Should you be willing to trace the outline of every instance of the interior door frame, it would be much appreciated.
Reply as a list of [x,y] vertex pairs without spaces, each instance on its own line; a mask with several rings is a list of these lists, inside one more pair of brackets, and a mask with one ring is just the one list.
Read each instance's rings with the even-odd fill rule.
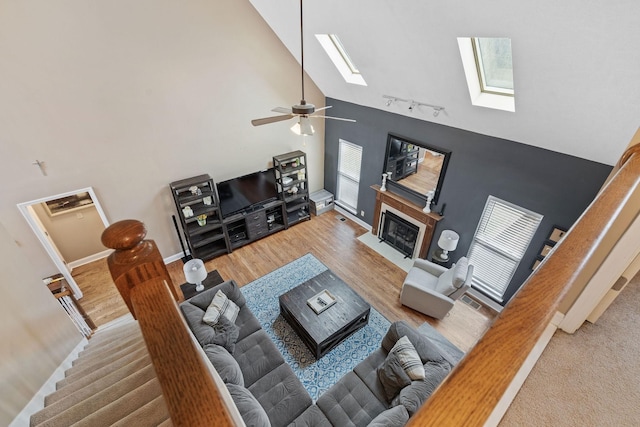
[[53,262],[68,283],[73,292],[74,297],[78,299],[82,298],[83,294],[72,276],[70,271],[62,258],[56,248],[54,248],[42,229],[39,225],[39,220],[34,217],[35,213],[28,207],[52,200],[71,196],[78,193],[87,192],[89,193],[100,218],[105,226],[105,228],[109,226],[109,222],[92,187],[87,187],[76,190],[70,191],[64,193],[17,204],[19,210]]

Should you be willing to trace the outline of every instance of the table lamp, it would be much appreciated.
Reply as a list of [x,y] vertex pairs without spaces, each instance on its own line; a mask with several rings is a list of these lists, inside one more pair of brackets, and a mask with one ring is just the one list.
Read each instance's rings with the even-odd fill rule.
[[438,241],[438,246],[442,249],[442,253],[440,257],[444,260],[447,260],[449,257],[448,252],[456,249],[459,239],[459,235],[455,232],[451,230],[444,230],[441,235]]
[[191,259],[184,264],[183,269],[184,274],[187,282],[196,285],[196,291],[199,292],[203,290],[204,288],[202,281],[206,279],[207,273],[203,261],[199,259]]

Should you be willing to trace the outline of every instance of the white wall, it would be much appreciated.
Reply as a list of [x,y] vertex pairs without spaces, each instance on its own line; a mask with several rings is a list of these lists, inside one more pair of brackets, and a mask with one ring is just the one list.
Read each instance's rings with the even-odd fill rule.
[[[317,134],[303,142],[289,131],[292,121],[252,128],[250,119],[274,115],[270,109],[276,106],[290,106],[300,99],[300,76],[298,64],[248,2],[229,0],[210,1],[198,0],[155,2],[150,0],[122,1],[73,0],[47,3],[23,0],[4,2],[0,16],[0,180],[3,188],[0,203],[0,219],[31,260],[40,278],[55,272],[54,267],[18,210],[15,204],[92,185],[110,222],[130,218],[142,220],[165,258],[181,251],[170,216],[176,212],[167,185],[172,181],[207,172],[217,181],[268,167],[272,156],[300,148],[308,153],[311,190],[323,188],[323,153],[324,129],[321,122],[316,123]],[[309,102],[324,106],[324,97],[307,78],[306,98]],[[45,162],[47,177],[33,163],[36,159]]]
[[83,338],[64,310],[34,270],[30,261],[11,238],[0,221],[0,283],[2,287],[2,297],[0,301],[0,377],[0,425],[8,425],[30,400],[65,358]]

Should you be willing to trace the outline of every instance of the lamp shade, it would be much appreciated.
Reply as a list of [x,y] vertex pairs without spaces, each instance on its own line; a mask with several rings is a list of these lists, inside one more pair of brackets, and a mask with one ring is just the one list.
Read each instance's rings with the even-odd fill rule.
[[314,134],[314,129],[310,122],[309,117],[301,116],[298,122],[294,124],[291,128],[292,131],[298,135],[307,135],[309,136]]
[[186,262],[183,267],[183,271],[185,276],[186,282],[194,284],[200,284],[207,276],[207,272],[204,265],[203,261],[199,259],[193,259]]
[[455,232],[451,230],[444,230],[441,235],[438,241],[438,246],[445,251],[452,251],[456,249],[459,239],[459,235]]

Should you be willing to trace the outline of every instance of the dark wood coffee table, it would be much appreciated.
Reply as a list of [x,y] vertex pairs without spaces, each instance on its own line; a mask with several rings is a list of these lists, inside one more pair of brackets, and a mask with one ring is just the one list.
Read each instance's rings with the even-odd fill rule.
[[[282,315],[301,338],[318,360],[350,335],[368,323],[370,311],[370,305],[364,300],[344,282],[331,271],[327,270],[279,297],[280,310]],[[337,302],[319,314],[307,305],[307,300],[326,289],[337,299]]]

